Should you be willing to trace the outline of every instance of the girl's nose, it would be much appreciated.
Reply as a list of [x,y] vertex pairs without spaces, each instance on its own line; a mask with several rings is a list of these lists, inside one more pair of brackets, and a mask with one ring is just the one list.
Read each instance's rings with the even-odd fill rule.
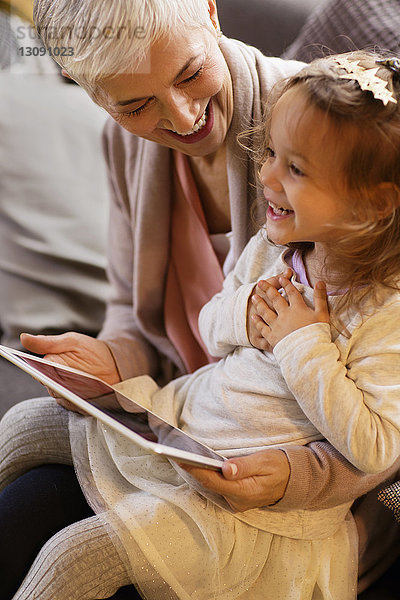
[[162,117],[159,123],[159,127],[171,130],[180,134],[184,134],[190,132],[193,128],[198,117],[198,109],[195,102],[190,98],[185,95],[178,93],[172,95],[168,100],[163,103],[163,108]]
[[276,158],[269,157],[264,163],[261,168],[260,173],[260,180],[262,185],[276,192],[282,191],[281,179],[279,175],[280,172],[278,163]]

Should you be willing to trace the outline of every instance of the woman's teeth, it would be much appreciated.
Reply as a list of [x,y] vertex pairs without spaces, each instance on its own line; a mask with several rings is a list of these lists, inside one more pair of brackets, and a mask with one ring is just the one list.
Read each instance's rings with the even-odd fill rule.
[[200,119],[189,132],[185,133],[174,132],[182,136],[186,136],[191,135],[198,132],[199,130],[203,128],[207,121],[207,117],[206,110],[203,115]]

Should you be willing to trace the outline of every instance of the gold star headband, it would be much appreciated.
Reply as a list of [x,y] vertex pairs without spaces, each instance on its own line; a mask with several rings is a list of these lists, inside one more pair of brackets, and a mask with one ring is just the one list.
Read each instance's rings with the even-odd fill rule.
[[[376,74],[380,67],[367,68],[363,67],[359,64],[359,60],[355,61],[351,61],[346,57],[338,57],[334,62],[346,72],[337,76],[342,79],[355,80],[362,90],[368,91],[372,92],[374,98],[382,101],[385,106],[390,102],[397,103],[397,99],[394,97],[393,92],[386,88],[388,82],[380,78]],[[399,76],[400,74],[400,61],[395,58],[391,59],[377,60],[376,64],[385,66],[393,71]]]

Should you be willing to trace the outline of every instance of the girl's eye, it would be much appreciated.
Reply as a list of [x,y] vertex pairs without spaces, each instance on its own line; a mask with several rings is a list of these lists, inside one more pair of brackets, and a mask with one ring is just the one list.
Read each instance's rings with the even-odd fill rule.
[[266,158],[273,158],[275,157],[275,153],[273,149],[269,146],[268,145],[265,152]]
[[296,176],[300,176],[300,177],[304,176],[304,173],[293,163],[292,162],[289,166],[291,172]]
[[185,79],[181,82],[179,83],[183,84],[190,83],[194,81],[200,77],[202,75],[204,67],[202,66],[191,76]]

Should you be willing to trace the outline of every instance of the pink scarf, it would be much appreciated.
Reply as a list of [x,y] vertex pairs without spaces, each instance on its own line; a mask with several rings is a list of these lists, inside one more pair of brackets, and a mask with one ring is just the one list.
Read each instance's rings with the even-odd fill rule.
[[186,156],[174,150],[174,194],[171,221],[171,237],[170,258],[168,267],[164,311],[165,324],[167,335],[177,350],[188,372],[192,372],[215,359],[209,355],[198,329],[198,318],[201,308],[216,293],[221,290],[223,282],[223,273],[212,244],[197,188]]

